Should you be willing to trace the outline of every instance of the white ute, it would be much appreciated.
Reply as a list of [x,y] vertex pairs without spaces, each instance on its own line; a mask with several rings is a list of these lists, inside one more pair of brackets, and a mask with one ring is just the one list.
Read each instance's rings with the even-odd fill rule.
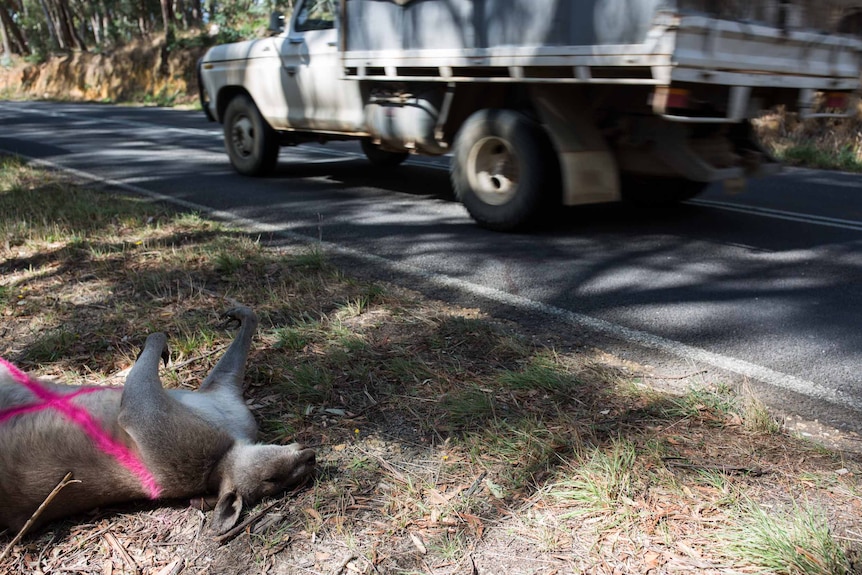
[[452,155],[451,178],[456,195],[479,225],[507,232],[541,224],[552,207],[624,200],[658,206],[693,198],[711,182],[732,181],[773,172],[778,167],[753,139],[750,120],[763,110],[781,106],[809,117],[842,115],[851,107],[850,94],[859,88],[862,11],[850,0],[768,0],[761,2],[695,0],[298,0],[288,27],[274,26],[272,37],[212,47],[200,61],[201,95],[206,115],[223,124],[227,152],[236,171],[253,177],[270,173],[277,163],[279,146],[356,138],[370,161],[383,168],[399,165],[409,154]]

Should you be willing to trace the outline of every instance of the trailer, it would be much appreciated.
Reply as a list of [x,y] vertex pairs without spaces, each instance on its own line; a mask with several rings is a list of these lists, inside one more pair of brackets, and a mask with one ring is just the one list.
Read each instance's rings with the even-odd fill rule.
[[512,231],[540,225],[556,206],[622,201],[661,206],[691,199],[713,182],[741,183],[747,178],[776,172],[778,165],[756,142],[750,121],[763,111],[781,106],[808,119],[850,114],[859,85],[862,12],[847,0],[742,2],[713,0],[300,0],[284,28],[275,17],[272,37],[213,47],[199,63],[204,110],[224,126],[226,150],[235,169],[246,175],[265,175],[275,167],[280,145],[356,138],[370,161],[382,169],[395,167],[412,154],[451,155],[451,179],[455,194],[478,224],[495,230]]

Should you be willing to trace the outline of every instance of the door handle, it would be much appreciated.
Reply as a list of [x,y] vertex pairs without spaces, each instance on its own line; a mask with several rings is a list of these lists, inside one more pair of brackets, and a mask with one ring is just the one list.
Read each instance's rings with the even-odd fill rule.
[[295,45],[304,43],[303,42],[303,38],[301,37],[289,37],[288,40],[289,43]]
[[297,72],[297,67],[295,66],[286,66],[285,68],[288,75],[291,76],[295,76]]

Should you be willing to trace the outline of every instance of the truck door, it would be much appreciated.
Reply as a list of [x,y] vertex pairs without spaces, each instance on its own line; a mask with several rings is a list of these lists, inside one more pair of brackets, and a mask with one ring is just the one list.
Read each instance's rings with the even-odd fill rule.
[[363,107],[357,81],[351,80],[342,80],[336,23],[337,5],[336,0],[301,0],[296,6],[291,28],[281,47],[281,58],[283,70],[284,93],[288,102],[288,124],[295,129],[303,129],[340,132],[354,132],[362,129],[363,119]]

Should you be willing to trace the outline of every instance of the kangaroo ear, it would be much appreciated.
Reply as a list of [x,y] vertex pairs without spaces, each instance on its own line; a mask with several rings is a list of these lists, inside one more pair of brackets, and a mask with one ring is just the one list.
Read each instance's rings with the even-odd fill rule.
[[230,489],[221,491],[212,516],[212,530],[220,535],[225,533],[231,529],[238,522],[243,506],[243,502],[241,497],[235,489]]

